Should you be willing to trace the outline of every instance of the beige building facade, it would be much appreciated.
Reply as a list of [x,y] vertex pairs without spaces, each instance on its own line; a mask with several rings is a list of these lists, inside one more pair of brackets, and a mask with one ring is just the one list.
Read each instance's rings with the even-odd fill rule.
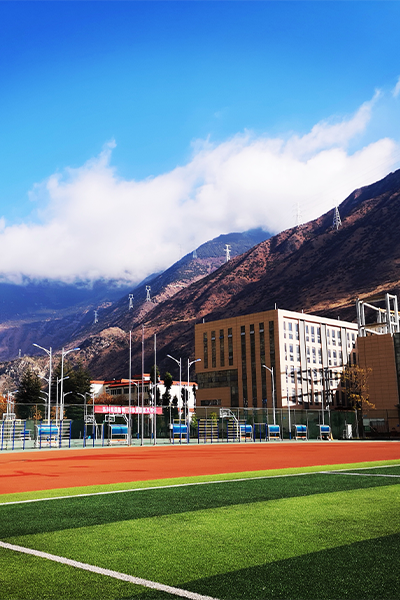
[[320,408],[329,404],[341,405],[341,394],[337,392],[341,373],[345,365],[355,363],[356,342],[358,326],[353,323],[279,309],[215,321],[205,322],[195,325],[195,356],[202,359],[195,365],[198,381],[197,406],[217,406],[233,408],[272,408],[273,392],[275,407],[311,407]]

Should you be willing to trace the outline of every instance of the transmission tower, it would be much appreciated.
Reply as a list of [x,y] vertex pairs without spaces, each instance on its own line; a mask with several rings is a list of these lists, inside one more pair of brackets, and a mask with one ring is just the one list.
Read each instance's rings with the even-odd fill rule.
[[332,228],[334,230],[338,230],[341,225],[342,224],[338,207],[335,207],[334,212]]
[[133,309],[133,298],[134,298],[133,294],[129,294],[129,310],[132,309]]
[[193,252],[192,258],[193,256],[193,259],[196,259],[197,257],[197,252],[195,249]]
[[98,312],[96,309],[94,312],[94,324],[98,323]]
[[298,202],[295,207],[296,226],[297,229],[301,228],[303,220],[302,221],[302,217],[300,205]]
[[146,286],[146,302],[151,302],[150,292],[151,290],[151,286]]
[[230,250],[231,246],[227,244],[226,243],[225,248],[226,261],[227,263],[230,259]]

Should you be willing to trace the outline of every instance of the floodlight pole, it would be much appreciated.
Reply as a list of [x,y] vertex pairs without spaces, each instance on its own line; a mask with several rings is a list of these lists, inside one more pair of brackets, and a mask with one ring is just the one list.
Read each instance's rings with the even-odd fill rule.
[[189,401],[189,397],[190,391],[189,393],[190,387],[190,381],[189,374],[190,366],[195,363],[201,361],[201,359],[196,359],[190,362],[188,358],[188,392],[186,404],[186,410],[187,414],[184,416],[186,416],[187,434],[189,431],[189,405],[188,407]]
[[275,407],[275,394],[274,375],[274,371],[273,367],[269,368],[269,367],[263,364],[261,365],[271,373],[272,387],[272,396],[273,416],[273,422],[274,426],[276,424]]
[[180,404],[182,400],[181,394],[182,382],[182,359],[180,358],[179,360],[169,355],[166,356],[168,357],[175,361],[179,366],[179,391],[178,408],[179,414],[180,444],[181,442],[181,411]]
[[131,444],[131,397],[132,387],[131,378],[132,356],[132,332],[130,329],[129,336],[129,405],[128,428],[128,446],[132,445]]
[[51,386],[52,364],[52,348],[47,349],[35,343],[32,345],[44,351],[49,357],[49,375],[48,382],[49,386],[48,399],[48,412],[47,419],[49,426],[50,424],[51,400]]
[[63,347],[62,349],[61,358],[61,383],[60,398],[61,402],[60,411],[60,421],[61,419],[61,414],[63,417],[64,405],[63,385],[64,375],[63,377],[64,369],[64,357],[71,352],[75,351],[79,351],[81,349],[78,347],[65,351]]

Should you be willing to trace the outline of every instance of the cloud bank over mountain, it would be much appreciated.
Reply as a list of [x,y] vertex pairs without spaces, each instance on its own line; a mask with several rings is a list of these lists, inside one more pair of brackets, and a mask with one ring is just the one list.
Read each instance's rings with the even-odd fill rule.
[[[3,281],[21,282],[24,278],[39,279],[45,278],[66,281],[109,279],[137,282],[151,273],[163,270],[206,241],[224,233],[261,227],[273,234],[295,225],[299,217],[303,222],[317,217],[337,205],[354,189],[378,180],[398,165],[400,147],[397,141],[384,137],[365,142],[376,105],[383,101],[378,91],[372,100],[363,104],[352,116],[318,123],[306,134],[290,133],[279,138],[245,132],[217,144],[204,140],[193,143],[192,157],[187,163],[168,172],[139,181],[122,179],[112,164],[112,152],[116,142],[106,144],[101,154],[78,168],[66,168],[34,186],[29,194],[34,208],[30,222],[10,225],[0,218],[0,276]],[[391,102],[397,102],[398,93],[392,93]]]

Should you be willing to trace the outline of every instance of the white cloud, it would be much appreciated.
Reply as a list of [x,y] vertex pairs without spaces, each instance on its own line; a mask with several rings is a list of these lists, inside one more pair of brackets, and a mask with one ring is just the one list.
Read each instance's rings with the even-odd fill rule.
[[392,91],[392,94],[394,98],[397,98],[399,96],[400,92],[400,77],[399,77],[396,85]]
[[108,143],[100,155],[77,169],[66,168],[63,174],[55,174],[33,188],[31,196],[38,206],[38,223],[8,226],[0,221],[0,276],[15,281],[15,277],[50,278],[65,280],[110,278],[137,281],[152,273],[166,268],[179,259],[182,250],[185,254],[218,234],[260,227],[275,233],[294,225],[294,205],[299,204],[304,220],[315,218],[339,203],[354,189],[377,180],[388,173],[400,149],[392,139],[382,138],[350,155],[347,146],[366,131],[379,93],[372,100],[362,105],[352,117],[338,121],[317,123],[307,135],[273,139],[246,132],[215,146],[208,140],[194,142],[191,162],[167,173],[141,181],[121,179],[109,163],[115,142]]

